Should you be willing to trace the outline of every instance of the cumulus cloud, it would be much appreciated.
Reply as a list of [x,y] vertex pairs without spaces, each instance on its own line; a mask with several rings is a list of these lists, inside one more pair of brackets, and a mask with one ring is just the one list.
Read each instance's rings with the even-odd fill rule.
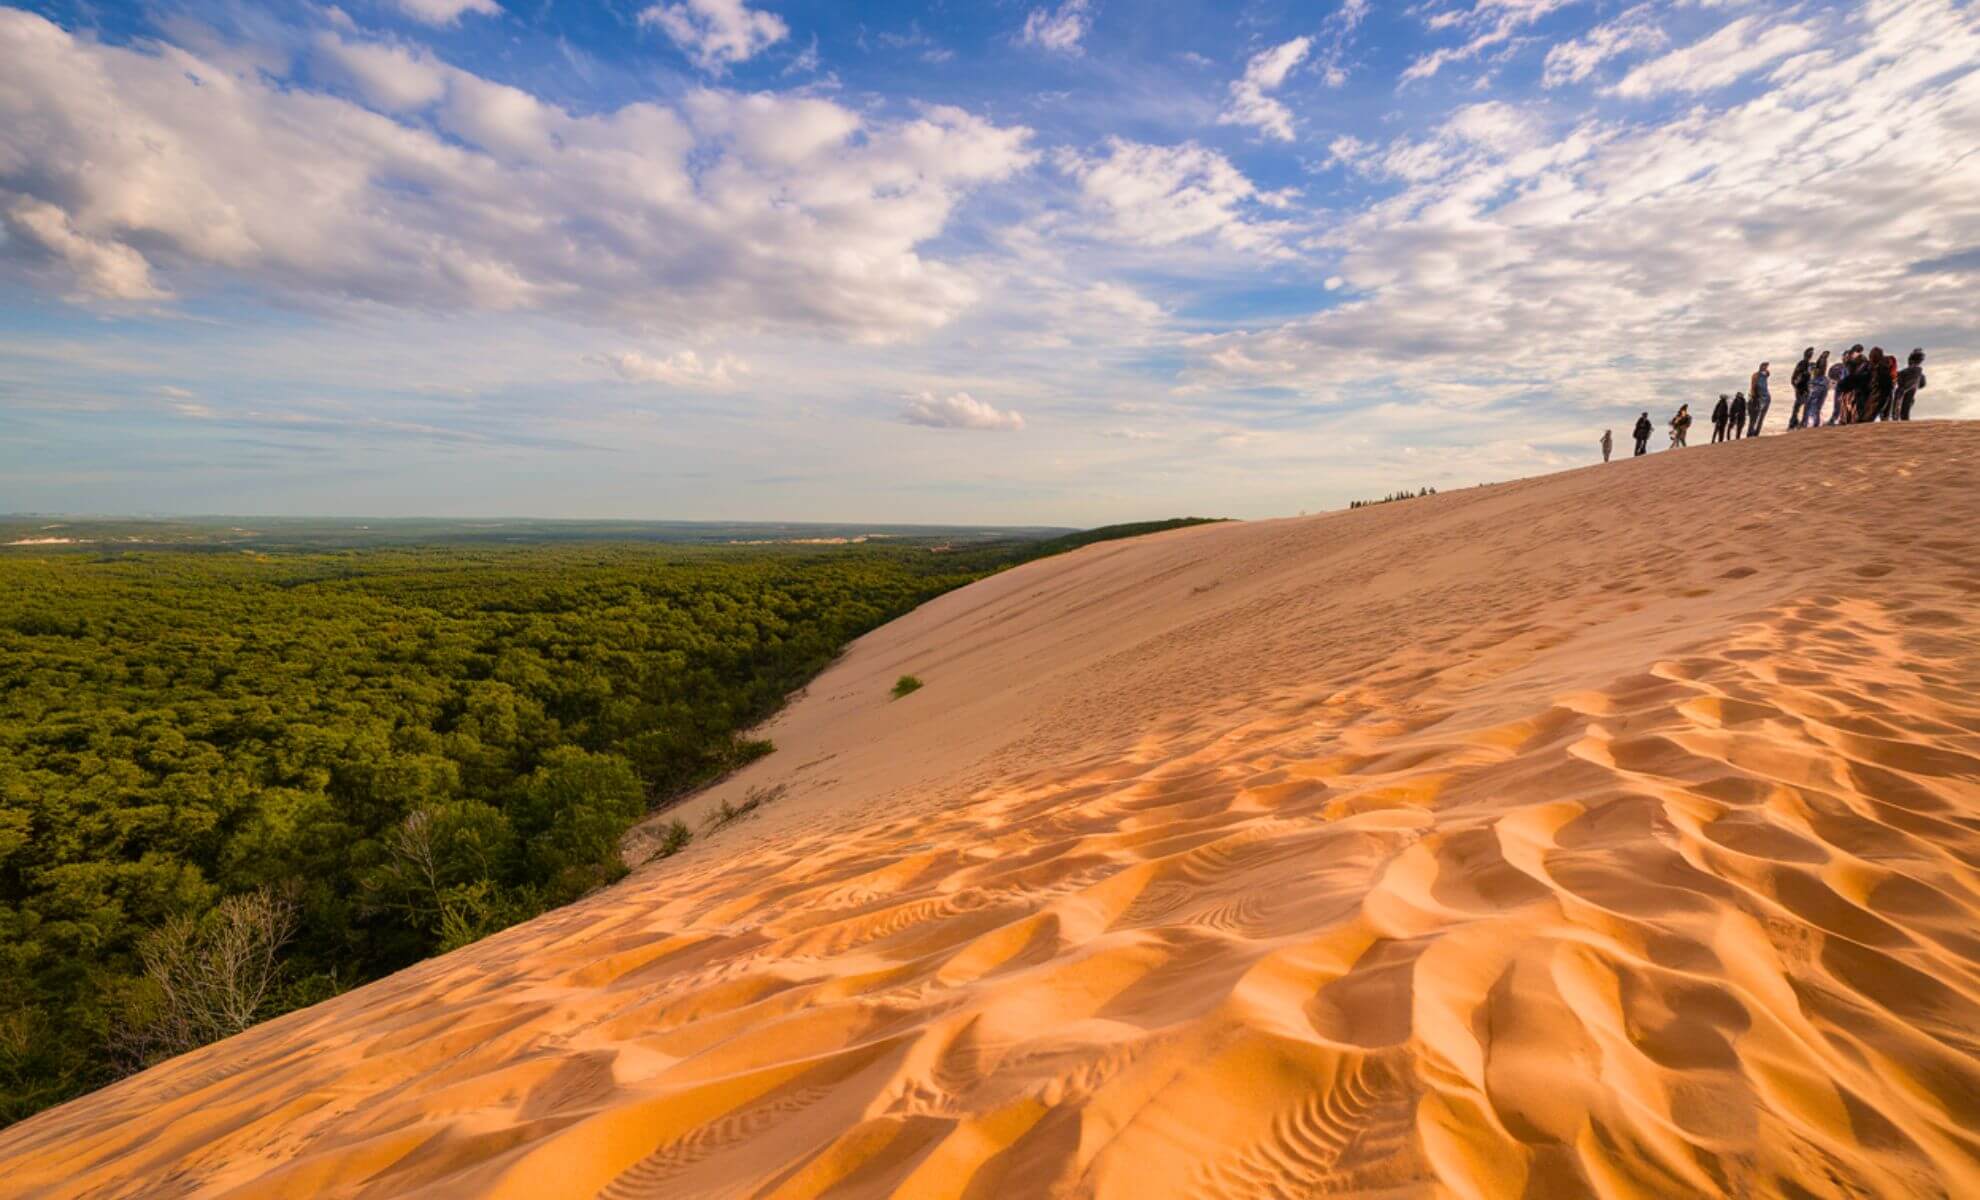
[[14,195],[4,211],[4,224],[11,237],[64,263],[72,272],[76,285],[87,294],[106,299],[139,300],[164,298],[168,293],[152,281],[150,264],[137,250],[113,240],[80,232],[67,213],[57,205],[28,196]]
[[652,5],[641,11],[638,18],[640,25],[655,25],[703,70],[718,71],[749,59],[789,35],[786,23],[774,13],[751,9],[744,0],[684,0],[680,3]]
[[443,26],[457,23],[464,14],[471,13],[492,16],[500,15],[501,10],[496,0],[397,0],[398,7],[409,17],[430,25]]
[[1708,37],[1640,65],[1628,72],[1611,90],[1616,95],[1636,100],[1671,92],[1695,94],[1723,87],[1815,43],[1814,31],[1794,23],[1767,24],[1759,16],[1738,18]]
[[1078,183],[1081,203],[1095,219],[1089,228],[1100,237],[1145,246],[1168,246],[1195,239],[1213,238],[1233,248],[1269,254],[1280,252],[1287,223],[1262,216],[1261,209],[1283,208],[1291,199],[1283,193],[1262,192],[1223,155],[1193,142],[1161,147],[1113,137],[1103,155],[1082,155],[1068,150],[1057,155],[1058,166]]
[[1027,15],[1020,37],[1021,42],[1059,53],[1078,55],[1083,51],[1082,43],[1091,25],[1090,0],[1064,0],[1056,9],[1033,9]]
[[736,386],[739,377],[748,373],[748,365],[727,355],[705,360],[693,349],[683,349],[669,355],[656,358],[635,350],[606,355],[604,360],[624,381],[640,383],[656,383],[687,390],[726,390]]
[[1542,86],[1552,88],[1582,82],[1605,62],[1637,52],[1661,49],[1669,39],[1653,19],[1650,4],[1639,4],[1612,20],[1594,28],[1582,37],[1558,44],[1550,49],[1544,61]]
[[[1192,339],[1189,380],[1214,386],[1276,384],[1310,406],[1391,394],[1432,412],[1478,409],[1510,401],[1566,408],[1645,404],[1728,389],[1762,358],[1780,359],[1806,344],[1973,345],[1980,327],[1964,297],[1980,282],[1980,221],[1980,156],[1947,154],[1980,132],[1980,31],[1962,6],[1942,0],[1878,0],[1836,43],[1847,49],[1815,71],[1788,73],[1759,95],[1718,106],[1702,104],[1657,123],[1558,117],[1546,103],[1470,105],[1427,136],[1404,137],[1356,156],[1363,169],[1404,184],[1312,239],[1310,253],[1336,256],[1346,301],[1311,316]],[[1809,286],[1810,275],[1851,280],[1847,288]],[[1918,262],[1953,263],[1947,274],[1920,274]]]
[[1217,121],[1221,124],[1236,124],[1255,128],[1268,137],[1289,142],[1293,136],[1292,115],[1284,105],[1270,94],[1282,85],[1292,70],[1306,58],[1312,46],[1312,38],[1301,36],[1251,56],[1242,76],[1230,84],[1230,99]]
[[947,323],[977,299],[967,272],[921,253],[969,190],[1008,177],[1032,161],[1027,129],[996,126],[957,108],[927,107],[908,120],[880,121],[815,97],[702,90],[673,105],[638,102],[584,116],[402,47],[327,39],[316,48],[359,92],[358,102],[170,44],[117,47],[76,37],[32,13],[0,8],[0,60],[10,65],[0,96],[0,208],[10,236],[0,244],[0,271],[66,269],[73,288],[110,299],[162,298],[174,279],[223,275],[321,302],[343,300],[419,308],[565,311],[678,334],[734,326],[828,330],[862,340],[889,340]]
[[905,423],[933,428],[982,431],[1014,432],[1024,429],[1024,421],[1019,412],[999,409],[964,392],[957,392],[939,399],[927,391],[906,398],[899,418]]

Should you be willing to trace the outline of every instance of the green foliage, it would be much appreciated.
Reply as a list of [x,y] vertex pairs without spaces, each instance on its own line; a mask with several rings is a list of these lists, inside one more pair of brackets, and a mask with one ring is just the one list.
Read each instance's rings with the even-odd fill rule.
[[1069,534],[1034,543],[1025,549],[1025,558],[1046,557],[1099,542],[1124,539],[1191,526],[1223,522],[1226,518],[1208,518],[1187,517],[1155,521],[1105,526]]
[[657,853],[657,857],[670,857],[686,848],[692,838],[691,828],[683,821],[677,818],[668,822],[663,831]]
[[[772,750],[745,735],[855,637],[947,589],[1066,543],[962,540],[835,549],[567,543],[242,553],[194,529],[187,550],[107,553],[97,547],[0,552],[0,1124],[19,1118],[165,1055],[464,944],[621,877],[620,838],[645,813]],[[745,817],[776,795],[756,792],[714,814],[715,827]],[[678,820],[658,836],[657,855],[677,854],[693,836]],[[1167,522],[1097,531],[1087,541],[1175,526]]]
[[[743,735],[859,634],[980,573],[924,548],[737,548],[568,545],[237,556],[207,552],[0,554],[0,1121],[15,1119],[193,1042],[458,946],[619,878],[621,835],[650,810],[771,749]],[[215,1006],[214,966],[251,941],[240,897],[279,895],[294,924],[282,930],[279,967],[253,977],[252,1004]],[[662,835],[663,854],[687,844],[686,826]]]
[[903,697],[919,689],[924,686],[923,682],[913,675],[902,675],[897,680],[892,689],[892,696],[896,699]]

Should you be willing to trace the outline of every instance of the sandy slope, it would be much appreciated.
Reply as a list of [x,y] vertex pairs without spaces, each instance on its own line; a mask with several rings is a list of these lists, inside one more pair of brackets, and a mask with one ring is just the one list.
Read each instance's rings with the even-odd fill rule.
[[[1194,529],[1032,564],[940,600],[862,641],[774,726],[780,751],[724,790],[785,789],[755,815],[584,903],[152,1071],[0,1133],[0,1192],[38,1195],[965,1196],[1980,1195],[1980,425],[1923,424],[1770,437],[1319,518]],[[885,690],[905,670],[928,686],[896,703]]]

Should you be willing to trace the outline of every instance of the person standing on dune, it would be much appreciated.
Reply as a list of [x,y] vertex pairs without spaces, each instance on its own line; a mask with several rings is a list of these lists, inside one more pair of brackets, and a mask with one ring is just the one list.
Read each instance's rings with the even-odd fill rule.
[[1769,362],[1762,362],[1750,381],[1747,411],[1750,425],[1746,436],[1755,437],[1760,435],[1763,423],[1770,405],[1769,379],[1770,367]]
[[1820,427],[1822,413],[1830,384],[1829,352],[1825,350],[1810,368],[1806,384],[1806,396],[1801,415],[1801,428]]
[[1653,426],[1648,417],[1647,411],[1641,413],[1633,429],[1635,445],[1634,456],[1643,456],[1647,451],[1648,441],[1653,431]]
[[1726,394],[1721,393],[1711,415],[1714,430],[1712,442],[1717,443],[1727,440],[1727,425],[1730,413],[1729,398]]
[[1831,397],[1833,404],[1828,424],[1833,425],[1842,423],[1844,387],[1848,372],[1848,352],[1829,367],[1828,373]]
[[1862,419],[1867,404],[1869,369],[1862,344],[1853,345],[1845,358],[1846,371],[1838,397],[1841,408],[1841,424],[1854,424]]
[[1612,447],[1612,432],[1606,428],[1600,440],[1600,445],[1604,463],[1610,462]]
[[1747,403],[1744,392],[1736,392],[1733,397],[1729,411],[1728,440],[1736,440],[1744,436],[1746,419]]
[[1800,428],[1805,419],[1805,411],[1815,350],[1812,346],[1805,349],[1802,357],[1797,363],[1791,375],[1791,386],[1793,390],[1793,401],[1788,426],[1789,431]]
[[1881,347],[1872,347],[1869,354],[1864,397],[1860,399],[1859,420],[1867,424],[1884,418],[1894,391],[1894,360],[1888,359]]
[[1670,430],[1671,448],[1683,448],[1686,444],[1686,436],[1692,420],[1688,410],[1688,404],[1681,404],[1680,408],[1670,421]]
[[1927,386],[1923,365],[1925,355],[1923,349],[1914,349],[1909,355],[1906,367],[1898,372],[1895,401],[1897,413],[1894,419],[1909,422],[1916,393]]

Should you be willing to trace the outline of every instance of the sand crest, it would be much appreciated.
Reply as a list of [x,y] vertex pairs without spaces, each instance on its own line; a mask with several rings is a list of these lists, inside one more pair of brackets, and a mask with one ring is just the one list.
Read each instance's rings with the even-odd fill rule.
[[[1196,528],[1039,561],[945,597],[862,640],[771,727],[780,749],[702,803],[783,789],[753,815],[588,900],[0,1131],[0,1193],[46,1197],[503,1196],[699,1197],[1976,1195],[1980,1184],[1980,426],[1924,423],[1767,437],[1316,518]],[[887,689],[909,671],[928,686],[896,702]]]

